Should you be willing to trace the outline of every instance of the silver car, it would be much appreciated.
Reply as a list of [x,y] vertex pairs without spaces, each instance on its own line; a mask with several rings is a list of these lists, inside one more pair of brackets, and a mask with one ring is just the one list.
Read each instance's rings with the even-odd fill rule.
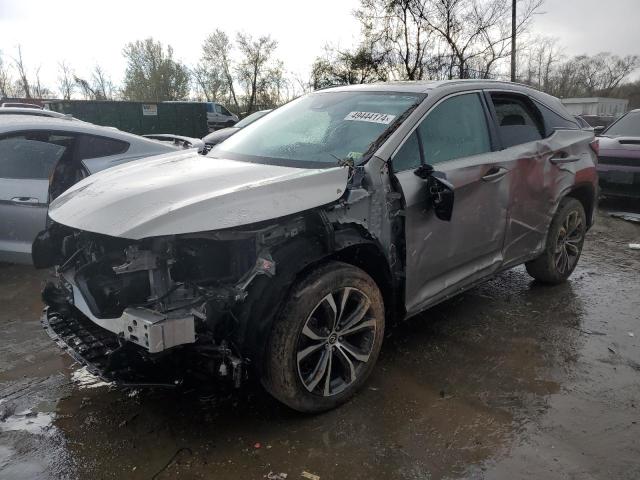
[[[3,108],[0,112],[0,261],[22,263],[31,263],[31,245],[38,232],[45,228],[49,199],[55,197],[84,177],[106,168],[146,156],[173,152],[182,147],[126,133],[113,128],[98,126],[77,120],[59,113],[42,110]],[[50,179],[54,179],[55,187],[50,190]]]
[[521,85],[491,81],[448,81],[348,86],[312,93],[283,106],[214,147],[205,158],[191,152],[152,158],[104,171],[79,182],[50,205],[52,224],[34,243],[34,263],[42,268],[58,264],[55,277],[45,286],[43,322],[49,334],[70,353],[104,378],[131,383],[181,383],[186,369],[241,385],[249,375],[256,376],[274,397],[299,411],[318,412],[344,403],[368,379],[380,350],[386,325],[392,319],[408,319],[506,269],[523,264],[534,279],[553,284],[567,280],[578,262],[587,230],[593,223],[596,195],[594,133],[582,129],[556,98]]

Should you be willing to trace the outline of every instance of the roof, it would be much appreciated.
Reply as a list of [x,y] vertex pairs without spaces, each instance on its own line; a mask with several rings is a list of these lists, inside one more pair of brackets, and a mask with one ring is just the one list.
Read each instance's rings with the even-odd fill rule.
[[18,107],[2,107],[0,110],[0,115],[27,115],[45,117],[53,117],[57,118],[74,119],[71,115],[66,114],[49,110],[45,110],[40,108]]
[[565,98],[561,99],[562,103],[574,104],[579,103],[598,103],[602,101],[609,102],[614,101],[619,102],[628,103],[629,99],[624,99],[605,97],[573,97],[571,98]]
[[416,93],[426,93],[431,90],[456,85],[464,85],[471,88],[494,88],[497,86],[513,88],[519,89],[520,88],[537,91],[533,87],[523,84],[498,80],[482,79],[459,79],[455,80],[431,80],[403,81],[385,82],[365,84],[359,84],[331,87],[321,90],[325,91],[360,90],[367,91],[386,91]]
[[114,127],[101,126],[78,120],[71,121],[67,118],[57,118],[17,114],[5,114],[0,116],[0,134],[15,131],[46,129],[60,131],[83,133],[109,137],[131,142],[131,141],[156,142],[130,133],[124,132]]

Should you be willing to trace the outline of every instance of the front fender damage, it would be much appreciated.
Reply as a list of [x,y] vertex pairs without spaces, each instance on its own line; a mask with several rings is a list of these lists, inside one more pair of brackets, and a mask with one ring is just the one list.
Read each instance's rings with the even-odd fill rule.
[[[48,306],[42,319],[47,331],[78,360],[90,365],[103,378],[129,383],[177,384],[186,373],[232,379],[234,385],[239,387],[249,371],[261,372],[263,356],[272,324],[292,286],[309,269],[331,258],[348,261],[365,268],[366,257],[356,258],[361,247],[379,253],[385,264],[383,277],[393,277],[387,265],[396,265],[396,242],[393,231],[393,206],[397,199],[388,185],[383,188],[353,174],[350,189],[338,202],[272,221],[214,231],[165,236],[136,240],[108,236],[53,224],[34,244],[34,253],[40,267],[56,262],[54,278],[43,290],[43,299]],[[154,373],[165,372],[162,378],[144,373],[145,369]],[[352,260],[344,252],[357,252]],[[382,216],[392,219],[389,223]]]

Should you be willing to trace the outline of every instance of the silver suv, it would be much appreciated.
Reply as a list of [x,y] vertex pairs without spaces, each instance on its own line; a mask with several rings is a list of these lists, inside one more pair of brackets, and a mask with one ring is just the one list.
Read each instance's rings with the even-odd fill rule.
[[42,293],[48,306],[42,318],[49,334],[102,377],[128,382],[157,382],[158,372],[170,383],[179,383],[185,370],[204,372],[239,384],[254,374],[272,395],[297,411],[315,412],[333,408],[350,398],[370,375],[381,347],[387,321],[408,318],[508,268],[524,263],[531,276],[548,284],[567,280],[578,262],[586,232],[593,222],[596,186],[594,133],[582,130],[557,99],[524,86],[490,81],[451,81],[348,86],[315,92],[285,105],[213,148],[207,157],[188,152],[150,159],[101,172],[78,183],[50,205],[51,227],[34,242],[34,262],[42,268],[57,264],[56,275]]

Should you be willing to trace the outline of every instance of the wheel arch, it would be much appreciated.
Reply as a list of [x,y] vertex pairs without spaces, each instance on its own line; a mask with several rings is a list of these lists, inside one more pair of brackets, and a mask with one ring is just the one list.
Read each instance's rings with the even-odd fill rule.
[[597,196],[596,187],[590,183],[581,183],[573,186],[561,196],[560,200],[567,197],[573,198],[579,201],[583,207],[586,215],[588,228],[590,228],[593,224],[596,206],[597,204]]
[[396,290],[388,261],[381,247],[373,242],[363,242],[348,246],[336,251],[327,257],[326,261],[334,260],[349,264],[361,269],[369,275],[374,281],[378,287],[382,295],[386,312],[388,317],[392,316],[396,309],[397,302],[396,295]]
[[337,261],[349,264],[361,269],[369,275],[380,289],[388,318],[395,313],[398,289],[393,279],[390,266],[383,249],[375,239],[369,238],[357,225],[336,230],[329,241],[321,236],[300,236],[290,240],[281,246],[273,254],[278,274],[273,278],[262,276],[255,279],[245,302],[236,313],[240,329],[237,341],[243,353],[252,359],[254,366],[260,374],[264,363],[266,340],[271,331],[273,324],[292,288],[303,277],[322,265],[332,261]]

